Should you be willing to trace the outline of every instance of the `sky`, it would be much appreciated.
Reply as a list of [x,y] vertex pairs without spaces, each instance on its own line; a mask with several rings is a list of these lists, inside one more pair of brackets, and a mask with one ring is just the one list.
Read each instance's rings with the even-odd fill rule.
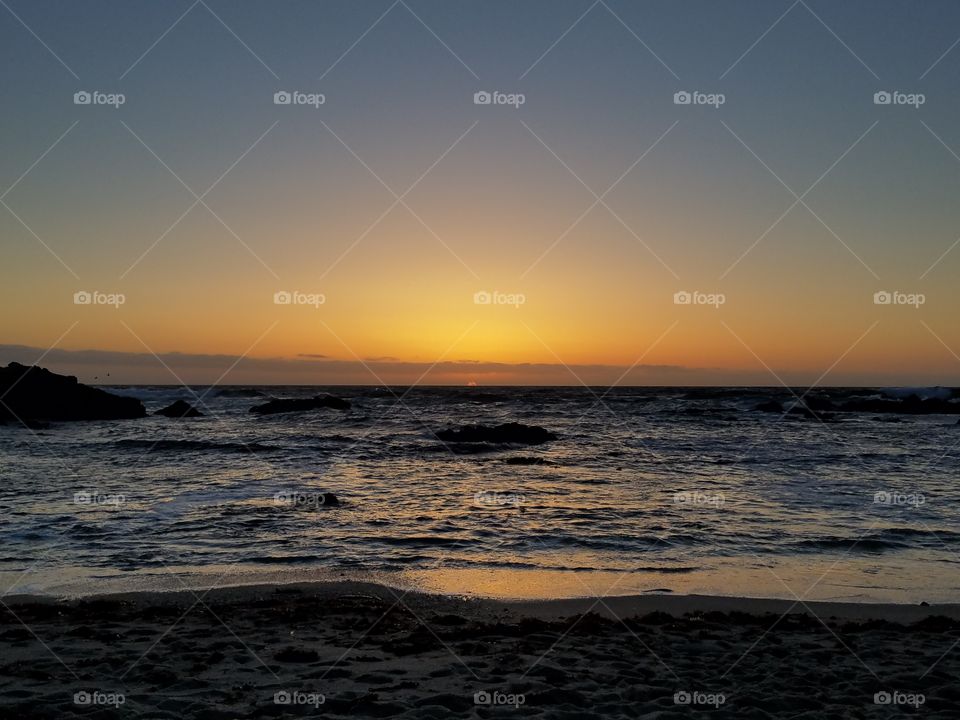
[[111,1],[6,0],[0,8],[0,75],[6,98],[0,126],[0,361],[34,362],[87,380],[155,383],[696,384],[960,385],[960,248],[960,96],[960,6],[955,2],[772,0],[716,2],[609,0],[227,0]]

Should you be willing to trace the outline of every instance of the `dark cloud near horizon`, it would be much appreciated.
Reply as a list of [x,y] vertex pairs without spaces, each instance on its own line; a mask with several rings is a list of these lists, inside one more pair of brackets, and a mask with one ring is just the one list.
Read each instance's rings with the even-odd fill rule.
[[[505,383],[540,384],[545,377],[553,384],[580,384],[578,377],[588,384],[602,380],[601,384],[613,383],[627,371],[628,367],[592,364],[567,366],[547,363],[503,363],[472,360],[453,360],[436,363],[403,361],[390,357],[375,358],[363,361],[341,360],[315,354],[300,354],[295,358],[263,357],[239,357],[235,355],[167,352],[157,354],[98,350],[45,349],[22,345],[0,344],[0,361],[42,365],[55,371],[76,374],[84,380],[110,372],[112,381],[142,383],[175,382],[176,378],[165,366],[186,382],[214,382],[224,373],[223,383],[349,383],[368,384],[413,382],[424,375],[423,383],[460,384],[470,379],[481,383],[495,377]],[[684,377],[704,371],[673,365],[639,365],[629,370],[629,378],[643,376],[650,382],[681,382]]]
[[176,384],[180,381],[191,384],[292,385],[432,385],[461,385],[471,381],[481,385],[662,385],[775,386],[783,383],[798,387],[818,382],[823,385],[873,386],[958,385],[958,379],[935,376],[912,376],[877,373],[864,380],[862,373],[847,375],[836,373],[821,381],[822,371],[776,371],[776,375],[765,369],[731,369],[686,367],[674,365],[639,364],[633,367],[595,364],[505,363],[465,360],[442,361],[438,363],[403,361],[385,357],[361,361],[336,359],[312,354],[301,354],[294,358],[266,357],[240,357],[236,355],[168,352],[158,354],[96,350],[45,349],[23,345],[0,344],[0,366],[14,361],[29,365],[38,364],[55,372],[75,375],[83,382],[103,381],[108,372],[111,384]]

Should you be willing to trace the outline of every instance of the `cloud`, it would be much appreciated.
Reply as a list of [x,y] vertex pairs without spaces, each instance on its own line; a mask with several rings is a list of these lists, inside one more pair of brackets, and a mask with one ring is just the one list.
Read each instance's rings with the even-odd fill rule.
[[[217,382],[224,384],[408,384],[419,381],[423,384],[465,384],[469,381],[485,384],[537,384],[548,385],[611,384],[627,371],[625,367],[593,364],[568,366],[545,363],[505,363],[464,360],[443,361],[438,363],[399,360],[386,356],[360,361],[335,359],[320,354],[302,353],[293,358],[267,357],[242,357],[224,354],[198,354],[167,352],[157,354],[89,349],[85,350],[45,349],[21,345],[0,344],[0,363],[15,361],[25,364],[40,364],[57,372],[71,374],[88,381],[109,373],[111,382],[119,384],[176,384],[180,382],[203,384]],[[681,384],[695,370],[675,365],[640,365],[630,370],[626,382],[666,383]]]
[[[103,381],[108,373],[111,384],[128,384],[265,385],[465,385],[470,382],[488,386],[499,385],[678,386],[714,385],[719,386],[776,386],[782,382],[799,388],[820,381],[822,370],[775,370],[775,375],[765,368],[749,369],[698,368],[667,364],[641,364],[634,367],[596,364],[526,363],[504,363],[467,359],[437,362],[403,361],[387,356],[361,361],[336,359],[313,353],[302,353],[292,358],[270,357],[239,357],[235,355],[168,352],[158,354],[96,350],[52,350],[15,344],[0,344],[0,364],[16,361],[25,364],[39,364],[56,372],[75,375],[83,382]],[[824,385],[948,385],[943,377],[912,374],[865,373],[846,374],[835,370]]]

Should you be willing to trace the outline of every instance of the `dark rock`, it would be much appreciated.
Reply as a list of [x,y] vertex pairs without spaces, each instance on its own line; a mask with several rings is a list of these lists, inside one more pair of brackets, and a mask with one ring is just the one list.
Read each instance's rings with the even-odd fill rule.
[[772,412],[783,413],[784,409],[780,402],[770,400],[759,404],[754,407],[754,410],[764,412]]
[[338,497],[333,493],[322,493],[321,497],[323,500],[322,504],[325,506],[339,506],[340,504]]
[[505,463],[509,465],[520,465],[524,466],[533,465],[543,465],[548,463],[545,459],[537,457],[516,456],[512,457],[505,458]]
[[524,425],[519,423],[507,423],[494,426],[480,425],[469,425],[454,429],[442,430],[436,433],[436,437],[442,441],[460,443],[483,443],[536,445],[558,439],[555,434],[541,427]]
[[351,407],[350,402],[344,399],[328,395],[319,395],[312,398],[296,399],[273,399],[266,403],[252,407],[249,412],[257,414],[272,414],[288,412],[300,412],[323,408],[346,410]]
[[901,399],[863,398],[850,400],[841,404],[837,409],[844,412],[894,413],[903,414],[960,414],[960,403],[938,398],[921,399],[916,393]]
[[141,401],[135,398],[115,395],[102,390],[78,383],[76,377],[59,375],[37,366],[26,366],[13,362],[4,368],[0,368],[0,416],[9,419],[53,420],[58,421],[125,419],[145,417],[146,412]]
[[326,492],[322,493],[304,492],[298,492],[294,493],[282,493],[281,495],[288,501],[291,506],[298,508],[311,509],[315,509],[319,507],[336,507],[340,505],[339,499],[334,493]]
[[168,406],[155,412],[154,414],[172,418],[203,417],[203,414],[184,400],[178,400]]

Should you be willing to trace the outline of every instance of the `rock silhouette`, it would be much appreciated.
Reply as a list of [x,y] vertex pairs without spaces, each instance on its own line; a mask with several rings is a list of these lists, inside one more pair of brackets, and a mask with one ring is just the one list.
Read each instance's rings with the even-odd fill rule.
[[266,403],[252,407],[249,412],[263,415],[290,412],[300,412],[323,408],[346,410],[351,407],[350,402],[344,399],[328,395],[319,395],[312,398],[298,399],[273,399]]
[[183,400],[178,400],[168,406],[155,412],[154,414],[172,418],[188,418],[203,417],[203,414],[190,404]]
[[870,398],[849,400],[838,407],[838,410],[846,412],[896,413],[903,414],[960,414],[960,403],[945,399],[937,398],[931,398],[921,399],[916,393],[900,399],[890,399]]
[[146,412],[141,401],[135,398],[120,396],[79,383],[76,377],[56,374],[37,366],[26,366],[13,362],[0,371],[0,419],[29,421],[43,420],[66,421],[126,419],[146,417]]
[[555,434],[541,427],[524,425],[519,423],[507,423],[494,426],[484,425],[469,425],[458,428],[442,430],[435,433],[437,438],[446,442],[538,445],[558,438]]

